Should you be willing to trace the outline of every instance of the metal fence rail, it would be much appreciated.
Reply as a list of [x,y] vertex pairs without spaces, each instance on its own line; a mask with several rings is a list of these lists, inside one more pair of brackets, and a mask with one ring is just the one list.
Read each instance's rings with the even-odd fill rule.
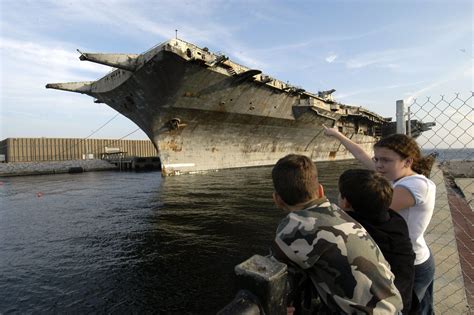
[[474,314],[474,219],[472,197],[474,189],[474,138],[473,92],[468,95],[456,94],[450,97],[445,96],[414,99],[408,106],[409,118],[436,123],[432,130],[425,132],[416,140],[426,153],[433,152],[438,152],[438,162],[432,170],[431,179],[437,184],[437,193],[435,211],[431,222],[426,233],[426,239],[435,258],[436,266],[434,297],[435,310],[437,314]]

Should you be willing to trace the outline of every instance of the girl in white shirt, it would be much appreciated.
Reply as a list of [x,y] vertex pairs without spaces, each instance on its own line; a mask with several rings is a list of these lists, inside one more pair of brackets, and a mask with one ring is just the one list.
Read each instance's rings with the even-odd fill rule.
[[389,136],[378,141],[374,146],[374,157],[370,157],[364,149],[334,128],[325,128],[325,134],[337,139],[363,164],[368,168],[378,172],[393,183],[394,192],[390,208],[398,212],[406,220],[413,248],[416,255],[415,264],[415,273],[414,290],[420,303],[420,314],[434,314],[433,303],[433,285],[435,266],[433,257],[424,239],[424,234],[433,214],[436,190],[436,186],[428,177],[434,160],[432,156],[422,157],[420,148],[414,139],[405,135],[397,134]]

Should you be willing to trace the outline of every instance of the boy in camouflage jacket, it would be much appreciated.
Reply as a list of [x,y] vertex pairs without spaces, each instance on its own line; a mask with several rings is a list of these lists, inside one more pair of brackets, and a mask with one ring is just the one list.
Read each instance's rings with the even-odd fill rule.
[[316,166],[307,156],[291,154],[279,160],[271,172],[275,190],[273,197],[276,206],[290,213],[278,225],[272,252],[276,258],[288,264],[295,265],[306,273],[320,298],[322,303],[317,314],[399,314],[403,306],[400,295],[394,284],[394,276],[378,247],[363,227],[338,207],[328,201],[318,180]]

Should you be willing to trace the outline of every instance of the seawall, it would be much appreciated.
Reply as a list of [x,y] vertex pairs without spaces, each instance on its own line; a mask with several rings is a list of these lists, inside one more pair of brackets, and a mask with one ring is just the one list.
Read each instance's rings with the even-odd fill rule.
[[473,207],[474,181],[474,160],[468,160],[466,161],[446,161],[441,163],[440,167],[443,171],[445,175],[445,179],[447,184],[455,191],[460,194],[460,196],[464,198],[471,208]]
[[446,161],[441,163],[441,168],[445,171],[449,172],[453,177],[458,178],[474,178],[474,160],[458,161],[453,161]]
[[55,174],[77,172],[112,170],[116,169],[118,167],[104,160],[96,159],[92,159],[90,160],[75,160],[61,161],[39,162],[27,162],[5,163],[0,163],[0,177],[27,175],[34,175]]

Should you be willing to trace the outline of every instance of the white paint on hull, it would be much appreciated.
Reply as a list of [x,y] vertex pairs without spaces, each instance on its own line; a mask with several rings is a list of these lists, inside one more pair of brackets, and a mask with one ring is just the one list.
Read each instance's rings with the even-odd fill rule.
[[194,167],[195,165],[195,163],[176,163],[174,164],[165,164],[164,167],[166,168],[170,168],[187,167]]

